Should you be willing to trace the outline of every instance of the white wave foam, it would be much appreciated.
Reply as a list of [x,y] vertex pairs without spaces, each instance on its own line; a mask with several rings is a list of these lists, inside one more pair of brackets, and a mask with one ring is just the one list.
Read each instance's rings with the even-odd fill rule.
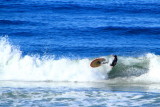
[[[125,72],[126,77],[119,77],[106,81],[109,83],[128,83],[132,84],[130,83],[137,84],[145,84],[160,83],[160,59],[159,55],[156,55],[154,54],[149,53],[142,57],[139,57],[137,61],[137,58],[123,58],[123,60],[121,60],[121,64],[122,63],[125,65],[129,65],[125,68],[127,69],[127,67],[129,67],[127,72],[126,70]],[[131,76],[127,77],[128,73],[131,74],[133,73],[131,72],[137,72],[135,68],[134,70],[133,68],[135,67],[132,65],[136,64],[136,66],[138,66],[143,63],[144,64],[145,64],[144,66],[145,70],[147,70],[146,72],[138,76]],[[140,60],[142,60],[142,61],[140,64]],[[147,63],[145,63],[143,62],[147,61]],[[138,72],[142,72],[140,71],[139,71]]]
[[[109,65],[110,64],[106,65],[96,68],[91,68],[90,65],[91,59],[88,59],[72,60],[68,58],[62,58],[58,60],[56,60],[53,58],[49,58],[46,56],[41,57],[33,56],[28,55],[22,56],[22,53],[19,48],[18,48],[14,46],[9,43],[6,37],[2,37],[1,39],[0,37],[0,80],[29,81],[95,81],[104,80],[108,78],[108,73],[111,69]],[[122,82],[133,83],[160,83],[160,76],[159,78],[160,72],[160,58],[158,55],[152,54],[148,54],[146,55],[138,58],[128,57],[119,57],[119,61],[115,68],[116,72],[113,70],[116,73],[120,73],[120,75],[125,75],[122,77],[116,77],[116,79],[112,79],[107,81],[107,82],[112,83],[118,83]],[[128,77],[128,75],[132,74],[136,72],[139,73],[141,69],[147,70],[147,72],[140,74],[142,75]],[[104,58],[110,58],[110,56],[108,56]],[[112,59],[109,60],[112,61]]]
[[133,79],[137,82],[148,83],[160,83],[160,59],[159,55],[152,54],[148,54],[146,55],[149,60],[149,64],[148,71],[147,73],[142,75],[140,77]]
[[6,37],[2,37],[0,41],[0,80],[10,80],[29,81],[89,81],[102,80],[106,78],[106,67],[108,66],[103,66],[96,69],[94,69],[89,66],[91,61],[92,60],[87,59],[75,60],[71,60],[67,58],[63,58],[58,60],[56,60],[53,58],[47,58],[47,56],[45,56],[42,58],[34,56],[30,56],[28,55],[22,56],[22,52],[17,48],[9,43]]

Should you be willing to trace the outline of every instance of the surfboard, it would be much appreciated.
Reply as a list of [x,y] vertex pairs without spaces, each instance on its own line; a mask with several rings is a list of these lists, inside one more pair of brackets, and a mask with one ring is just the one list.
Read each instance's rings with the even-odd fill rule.
[[101,66],[102,62],[105,61],[105,58],[97,58],[93,60],[90,64],[90,66],[94,68],[97,67]]

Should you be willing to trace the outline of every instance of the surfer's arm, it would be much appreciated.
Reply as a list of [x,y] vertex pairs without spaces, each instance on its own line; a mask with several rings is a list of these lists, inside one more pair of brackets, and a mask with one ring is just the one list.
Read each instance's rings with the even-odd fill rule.
[[109,63],[110,62],[104,61],[100,63],[103,64]]

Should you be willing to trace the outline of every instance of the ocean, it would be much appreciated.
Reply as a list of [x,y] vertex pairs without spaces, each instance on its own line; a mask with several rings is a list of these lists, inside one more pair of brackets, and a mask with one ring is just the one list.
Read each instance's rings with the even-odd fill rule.
[[[160,0],[1,0],[0,3],[0,107],[73,107],[155,107],[159,107],[160,103],[160,20]],[[116,66],[111,68],[109,64],[104,64],[99,67],[93,69],[90,65],[91,61],[97,58],[104,58],[108,61],[111,62],[113,58],[112,55],[118,55],[118,61]]]

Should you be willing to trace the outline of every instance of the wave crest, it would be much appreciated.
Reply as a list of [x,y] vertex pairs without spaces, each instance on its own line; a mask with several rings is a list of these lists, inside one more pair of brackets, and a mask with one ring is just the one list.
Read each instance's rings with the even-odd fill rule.
[[[54,59],[54,57],[42,56],[42,57],[35,55],[32,56],[28,55],[22,56],[22,53],[19,48],[10,44],[6,36],[0,39],[0,80],[4,80],[25,81],[93,81],[106,80],[112,82],[118,82],[122,80],[126,80],[130,82],[160,82],[159,76],[160,72],[159,71],[160,59],[159,55],[152,54],[150,53],[137,58],[133,57],[126,57],[118,56],[118,63],[112,70],[108,63],[107,64],[97,68],[91,68],[90,66],[90,62],[94,59],[88,58],[76,60],[70,59],[68,58]],[[112,57],[110,56],[101,56],[111,61],[112,61]]]

